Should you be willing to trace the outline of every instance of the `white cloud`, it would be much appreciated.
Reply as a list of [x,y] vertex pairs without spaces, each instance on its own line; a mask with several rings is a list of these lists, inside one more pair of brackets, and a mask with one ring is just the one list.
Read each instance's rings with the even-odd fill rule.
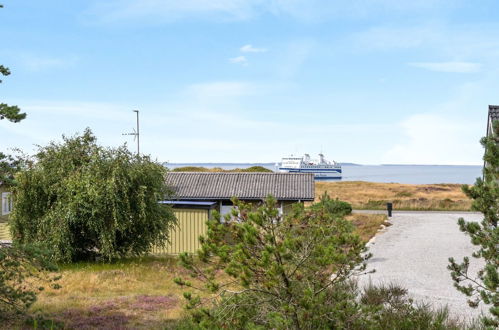
[[231,63],[238,64],[245,66],[248,65],[248,61],[246,57],[244,56],[236,56],[238,57],[230,58],[229,60]]
[[254,47],[250,44],[249,44],[242,46],[240,49],[241,52],[250,53],[258,53],[267,52],[267,49],[263,48],[258,48]]
[[46,57],[31,55],[24,54],[19,56],[19,60],[22,66],[26,68],[27,70],[35,72],[69,67],[75,64],[79,60],[75,57],[64,58]]
[[475,135],[483,125],[482,122],[478,124],[456,119],[451,116],[431,113],[422,113],[413,115],[400,122],[393,132],[398,141],[384,154],[384,163],[421,164],[444,164],[455,165],[480,164],[481,160],[481,149],[478,143],[478,139]]
[[451,62],[419,62],[409,63],[410,66],[426,69],[432,71],[442,72],[465,73],[472,73],[480,71],[481,65],[480,63],[468,62],[453,61]]

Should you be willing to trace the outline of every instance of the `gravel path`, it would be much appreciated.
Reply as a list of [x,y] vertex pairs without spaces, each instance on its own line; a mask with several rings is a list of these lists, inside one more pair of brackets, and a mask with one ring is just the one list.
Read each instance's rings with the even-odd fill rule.
[[[361,276],[359,284],[363,285],[371,281],[375,283],[396,283],[408,289],[410,295],[417,301],[424,301],[430,303],[435,307],[447,305],[452,316],[468,319],[480,315],[480,309],[472,309],[467,305],[466,297],[454,288],[449,272],[446,268],[448,264],[448,258],[452,256],[459,261],[465,256],[470,256],[475,248],[470,242],[469,238],[459,231],[457,221],[459,217],[463,217],[468,221],[480,221],[482,218],[481,214],[475,213],[394,212],[393,217],[389,220],[393,225],[386,228],[383,232],[379,233],[369,245],[370,251],[373,255],[368,264],[368,269],[376,269],[376,273]],[[478,260],[471,257],[471,268],[474,274],[483,264]],[[482,305],[482,310],[486,310]]]

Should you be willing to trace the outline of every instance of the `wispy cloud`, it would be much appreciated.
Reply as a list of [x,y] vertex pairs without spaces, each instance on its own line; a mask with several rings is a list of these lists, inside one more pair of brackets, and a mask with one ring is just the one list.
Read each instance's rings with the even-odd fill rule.
[[244,56],[238,56],[236,57],[230,58],[229,61],[230,63],[239,64],[245,66],[249,65],[248,64],[248,61],[246,57]]
[[255,12],[262,2],[261,0],[184,0],[180,1],[176,0],[113,0],[104,2],[95,2],[89,11],[90,14],[97,17],[103,22],[113,22],[125,20],[135,20],[139,19],[158,20],[165,22],[170,22],[190,17],[193,17],[205,20],[212,18],[232,20],[245,20],[254,16]]
[[147,18],[149,22],[153,19],[169,22],[192,17],[205,20],[207,19],[246,20],[265,14],[270,14],[276,16],[286,16],[300,20],[313,22],[337,17],[361,18],[378,13],[410,13],[414,15],[421,11],[432,9],[451,9],[463,0],[422,0],[406,1],[384,0],[352,0],[347,2],[343,1],[321,0],[178,0],[120,0],[98,1],[94,0],[89,13],[104,22],[111,22]]
[[422,113],[410,116],[406,118],[398,124],[399,133],[395,133],[399,136],[399,141],[395,143],[393,147],[388,150],[384,156],[384,161],[388,163],[423,164],[448,164],[453,165],[479,164],[481,159],[481,151],[474,132],[478,132],[482,123],[470,123],[469,121],[457,119],[450,116],[434,113]]
[[242,46],[240,49],[241,52],[246,53],[258,53],[267,52],[267,49],[265,48],[261,48],[253,47],[253,45],[249,44]]
[[21,65],[30,71],[36,72],[69,67],[75,64],[78,59],[74,56],[66,58],[48,57],[32,55],[22,54],[19,58]]
[[480,63],[467,62],[453,61],[451,62],[419,62],[409,63],[410,66],[426,69],[432,71],[442,72],[463,73],[472,73],[480,71],[481,67]]

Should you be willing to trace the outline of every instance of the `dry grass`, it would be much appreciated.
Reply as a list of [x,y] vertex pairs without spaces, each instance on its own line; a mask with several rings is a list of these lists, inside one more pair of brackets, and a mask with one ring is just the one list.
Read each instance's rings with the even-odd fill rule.
[[368,214],[354,213],[347,216],[346,219],[352,221],[356,228],[356,231],[364,242],[368,242],[377,232],[380,228],[382,224],[384,224],[387,219],[387,216],[383,214]]
[[386,202],[392,202],[394,209],[405,210],[442,210],[465,211],[470,210],[471,202],[461,190],[461,185],[457,184],[427,184],[419,185],[388,183],[377,183],[358,181],[342,182],[315,182],[316,201],[326,191],[332,198],[336,198],[351,203],[354,209],[386,209]]
[[58,283],[63,287],[57,290],[47,289],[39,294],[37,302],[30,308],[30,314],[42,314],[45,318],[61,322],[68,328],[81,328],[85,329],[100,328],[112,329],[133,328],[163,329],[171,322],[180,318],[183,312],[184,300],[182,295],[184,290],[173,282],[173,278],[180,276],[187,277],[187,273],[176,264],[176,258],[165,256],[130,260],[117,263],[84,263],[67,266],[62,269],[62,278]]

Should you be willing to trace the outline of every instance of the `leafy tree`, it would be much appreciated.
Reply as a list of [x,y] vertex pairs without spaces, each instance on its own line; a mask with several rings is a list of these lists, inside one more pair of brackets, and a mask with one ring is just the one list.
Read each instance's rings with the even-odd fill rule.
[[139,255],[149,251],[153,244],[164,245],[168,237],[169,231],[176,221],[171,208],[158,204],[158,200],[165,198],[169,193],[165,180],[166,169],[146,156],[135,156],[125,146],[113,149],[98,146],[92,133],[88,128],[81,136],[63,137],[63,143],[51,143],[45,147],[40,147],[31,168],[24,169],[16,176],[17,184],[14,190],[14,207],[10,221],[14,240],[22,243],[45,242],[53,248],[56,260],[66,262],[98,258],[108,259],[130,255]]
[[494,134],[487,137],[482,138],[481,143],[485,149],[484,159],[486,164],[483,170],[483,179],[478,178],[473,186],[463,186],[463,190],[467,196],[473,199],[472,209],[481,212],[485,218],[479,223],[475,222],[467,222],[462,218],[458,219],[459,229],[469,235],[473,244],[480,248],[472,256],[485,260],[485,267],[478,272],[478,278],[474,278],[468,273],[470,262],[468,257],[464,258],[462,263],[457,263],[454,258],[450,258],[449,269],[456,288],[469,297],[469,305],[476,308],[481,301],[490,306],[491,317],[484,319],[487,325],[499,327],[499,295],[498,291],[499,283],[499,229],[497,225],[499,217],[499,121],[496,121],[493,126]]
[[36,301],[36,296],[38,292],[44,289],[43,282],[49,285],[54,289],[59,287],[56,281],[61,277],[52,273],[58,269],[54,264],[48,261],[47,249],[35,246],[14,246],[2,245],[0,248],[0,318],[5,318],[24,311]]
[[[208,236],[200,238],[203,247],[196,255],[182,254],[180,258],[182,265],[203,282],[205,286],[198,288],[216,294],[208,301],[190,292],[184,295],[188,301],[187,308],[191,310],[195,322],[202,327],[247,328],[255,327],[274,328],[343,328],[355,325],[359,328],[363,328],[364,322],[358,315],[362,307],[356,300],[355,286],[350,282],[351,277],[366,270],[364,262],[370,255],[363,255],[365,248],[360,238],[355,234],[353,225],[336,214],[329,212],[327,207],[328,201],[323,201],[311,209],[305,209],[299,203],[288,217],[281,217],[276,207],[276,200],[269,196],[263,206],[252,212],[250,205],[234,200],[237,209],[233,212],[231,221],[220,223],[217,219],[208,221]],[[195,287],[190,281],[178,277],[175,282],[182,286]],[[220,273],[222,269],[230,279],[222,283]]]
[[[20,108],[17,106],[11,106],[5,103],[0,103],[0,120],[6,119],[13,122],[18,122],[26,118],[26,114],[21,112]],[[0,64],[0,75],[3,76],[7,76],[11,74],[11,72],[8,67],[6,67]],[[0,4],[0,8],[4,8],[2,4]],[[1,78],[0,80],[0,84],[2,82]]]

